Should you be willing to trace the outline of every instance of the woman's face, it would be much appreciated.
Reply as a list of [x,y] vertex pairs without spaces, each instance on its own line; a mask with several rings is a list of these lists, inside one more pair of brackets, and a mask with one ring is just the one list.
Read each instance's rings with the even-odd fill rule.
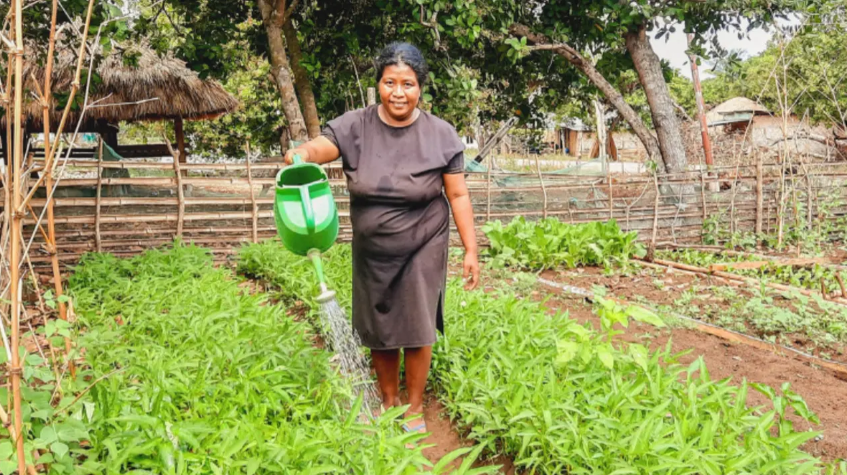
[[385,112],[394,120],[402,121],[410,118],[419,102],[421,91],[415,71],[405,64],[389,65],[384,70],[379,85],[380,98]]

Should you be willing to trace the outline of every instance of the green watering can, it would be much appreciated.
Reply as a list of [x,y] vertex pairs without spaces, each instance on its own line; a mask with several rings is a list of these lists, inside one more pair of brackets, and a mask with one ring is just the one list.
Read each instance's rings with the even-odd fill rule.
[[283,168],[276,177],[276,190],[274,206],[274,213],[277,230],[285,247],[290,251],[301,256],[307,256],[312,260],[323,292],[322,296],[328,297],[324,277],[319,254],[328,250],[336,241],[339,231],[338,213],[327,176],[321,167],[312,163],[304,163],[299,155],[294,155],[293,165]]

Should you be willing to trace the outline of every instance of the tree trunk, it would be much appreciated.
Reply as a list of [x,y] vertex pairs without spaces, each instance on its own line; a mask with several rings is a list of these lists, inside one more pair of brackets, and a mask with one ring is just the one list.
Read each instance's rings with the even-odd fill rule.
[[675,104],[671,96],[664,77],[660,60],[653,50],[647,36],[646,25],[641,25],[637,31],[628,32],[625,36],[626,47],[632,58],[649,105],[662,156],[664,160],[667,172],[672,173],[682,172],[686,170],[687,162],[682,134],[681,125],[675,111]]
[[282,27],[291,61],[291,68],[294,74],[294,82],[301,104],[303,114],[309,137],[314,138],[320,135],[321,131],[320,125],[320,121],[317,110],[315,98],[307,72],[301,64],[302,54],[296,30],[293,25],[291,19],[287,20]]
[[515,24],[509,28],[512,35],[526,37],[532,44],[548,46],[553,51],[567,60],[585,75],[604,95],[621,116],[629,125],[644,145],[651,158],[657,160],[667,171],[667,166],[664,160],[657,140],[650,132],[639,116],[625,100],[620,92],[610,83],[604,77],[590,62],[585,60],[577,51],[567,44],[560,44],[552,45],[545,35],[534,33],[525,25]]
[[292,140],[308,141],[308,134],[295,91],[293,79],[283,40],[282,26],[285,14],[283,10],[285,4],[284,0],[258,0],[268,41],[268,48],[272,70],[271,72],[281,97],[282,108],[289,125]]

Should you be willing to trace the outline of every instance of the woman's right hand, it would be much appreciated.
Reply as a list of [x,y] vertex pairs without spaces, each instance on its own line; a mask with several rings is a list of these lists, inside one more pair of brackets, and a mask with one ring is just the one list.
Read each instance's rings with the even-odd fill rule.
[[289,165],[293,164],[293,157],[298,154],[303,162],[309,162],[310,155],[307,149],[303,148],[294,148],[287,151],[284,157],[285,164]]

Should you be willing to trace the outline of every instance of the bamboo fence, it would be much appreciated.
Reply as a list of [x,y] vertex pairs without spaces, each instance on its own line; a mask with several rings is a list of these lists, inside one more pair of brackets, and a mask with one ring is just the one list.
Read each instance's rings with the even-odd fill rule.
[[[466,175],[478,224],[491,220],[508,221],[520,215],[532,220],[551,216],[572,224],[616,219],[624,231],[637,231],[640,240],[681,244],[702,242],[705,223],[728,232],[773,232],[800,224],[811,229],[828,219],[835,220],[847,216],[844,184],[847,180],[847,165],[839,163],[819,163],[785,166],[762,162],[668,175],[621,175],[589,176],[542,172],[537,164],[531,172],[512,173],[494,170]],[[227,256],[244,242],[256,242],[276,235],[273,211],[273,178],[283,165],[281,160],[234,163],[179,163],[171,158],[114,162],[103,162],[98,153],[98,159],[68,161],[71,176],[61,180],[54,200],[56,249],[62,264],[74,263],[86,251],[105,251],[128,255],[169,243],[178,238],[212,248],[216,255]],[[350,239],[349,198],[344,179],[334,168],[330,181],[339,209],[342,242]],[[31,209],[23,221],[26,237],[36,231],[33,226],[45,202],[43,189],[31,200]],[[50,264],[50,245],[37,234],[31,260],[37,267]],[[130,178],[102,177],[105,169],[129,169]]]

